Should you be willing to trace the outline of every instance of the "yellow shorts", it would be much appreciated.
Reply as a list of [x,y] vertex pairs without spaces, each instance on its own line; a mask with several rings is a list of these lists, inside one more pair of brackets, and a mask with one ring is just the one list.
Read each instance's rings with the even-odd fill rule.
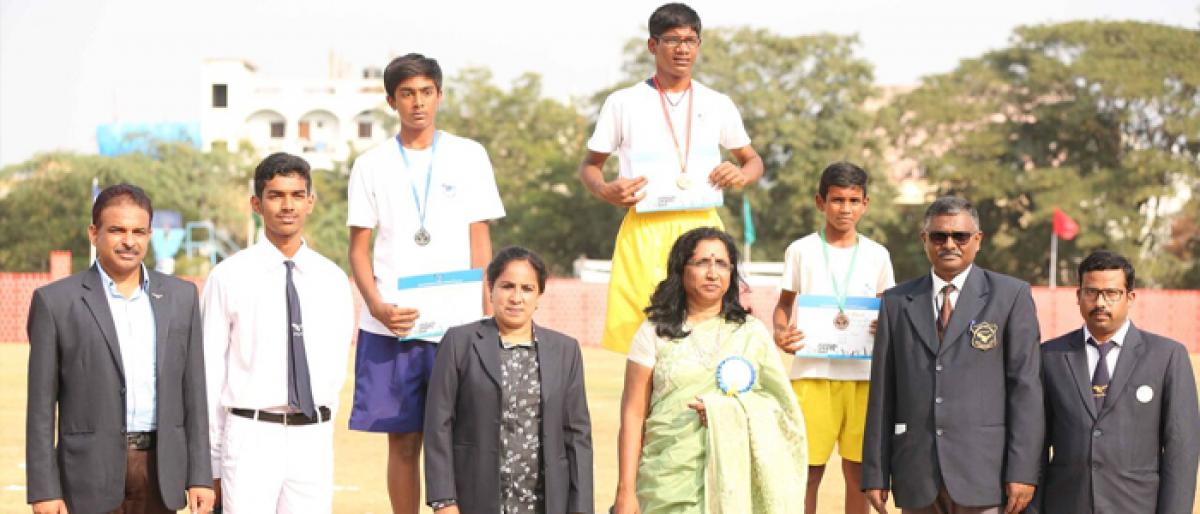
[[813,466],[825,465],[832,453],[836,442],[842,459],[854,462],[862,462],[862,447],[869,388],[869,381],[851,381],[820,379],[801,379],[792,381],[792,386],[804,415],[808,445],[809,464]]
[[640,214],[631,208],[626,215],[617,234],[613,256],[602,345],[606,348],[621,353],[627,353],[634,335],[645,319],[644,311],[656,286],[666,277],[667,262],[670,250],[678,237],[689,230],[700,227],[715,227],[723,230],[723,224],[715,209],[687,211],[674,211]]

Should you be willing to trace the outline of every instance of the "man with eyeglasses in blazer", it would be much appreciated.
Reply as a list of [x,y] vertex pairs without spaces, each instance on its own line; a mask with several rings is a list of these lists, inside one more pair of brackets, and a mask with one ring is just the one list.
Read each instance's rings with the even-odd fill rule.
[[874,346],[863,449],[862,486],[870,504],[882,514],[891,490],[896,504],[906,514],[1010,514],[1022,511],[1033,498],[1044,441],[1043,391],[1040,376],[1039,329],[1029,283],[972,264],[983,240],[977,210],[964,198],[945,196],[937,199],[926,211],[921,236],[932,273],[899,284],[883,294]]
[[1080,285],[1075,294],[1085,326],[1049,341],[1041,346],[1047,427],[1047,440],[1041,484],[1035,502],[1037,512],[1085,514],[1098,513],[1133,513],[1184,514],[1192,512],[1200,447],[1196,434],[1200,426],[1196,386],[1188,353],[1183,344],[1137,328],[1127,317],[1136,297],[1134,289],[1135,270],[1128,260],[1116,253],[1100,250],[1086,257],[1078,267]]

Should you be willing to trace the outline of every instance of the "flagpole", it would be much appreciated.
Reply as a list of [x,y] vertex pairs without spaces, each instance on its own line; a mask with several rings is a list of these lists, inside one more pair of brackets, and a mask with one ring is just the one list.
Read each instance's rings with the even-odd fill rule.
[[1050,252],[1050,268],[1049,287],[1052,289],[1056,288],[1057,270],[1057,260],[1058,238],[1057,234],[1052,229],[1052,236]]

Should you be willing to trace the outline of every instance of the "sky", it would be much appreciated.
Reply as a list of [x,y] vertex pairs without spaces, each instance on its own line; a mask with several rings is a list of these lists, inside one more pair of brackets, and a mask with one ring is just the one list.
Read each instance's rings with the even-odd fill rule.
[[[622,46],[632,37],[644,38],[646,19],[660,1],[611,0],[587,3],[565,0],[383,2],[355,0],[188,0],[0,0],[0,165],[19,163],[39,152],[61,149],[95,153],[95,126],[113,122],[197,121],[210,91],[200,81],[202,61],[209,58],[243,58],[255,64],[262,75],[284,78],[326,78],[331,52],[357,69],[367,66],[383,67],[390,56],[415,51],[438,59],[449,78],[464,67],[487,66],[502,86],[528,70],[542,75],[545,94],[564,100],[585,96],[621,80]],[[688,3],[699,12],[705,27],[750,26],[790,36],[823,32],[859,36],[858,54],[873,64],[878,85],[914,84],[923,76],[951,71],[959,61],[1005,45],[1015,26],[1081,19],[1134,19],[1197,28],[1200,24],[1200,0],[1009,0],[1005,1],[925,0],[742,1],[698,0]]]

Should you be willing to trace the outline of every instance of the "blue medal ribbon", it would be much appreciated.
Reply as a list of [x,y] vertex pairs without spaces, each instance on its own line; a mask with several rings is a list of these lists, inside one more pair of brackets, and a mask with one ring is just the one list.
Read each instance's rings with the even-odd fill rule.
[[[425,224],[425,220],[428,209],[428,201],[430,185],[432,181],[432,172],[440,133],[435,131],[432,142],[430,160],[427,168],[425,184],[424,199],[419,198],[417,188],[413,180],[409,180],[419,220],[421,231],[426,233]],[[411,172],[411,166],[406,151],[398,133],[396,139],[402,159],[407,170]]]

